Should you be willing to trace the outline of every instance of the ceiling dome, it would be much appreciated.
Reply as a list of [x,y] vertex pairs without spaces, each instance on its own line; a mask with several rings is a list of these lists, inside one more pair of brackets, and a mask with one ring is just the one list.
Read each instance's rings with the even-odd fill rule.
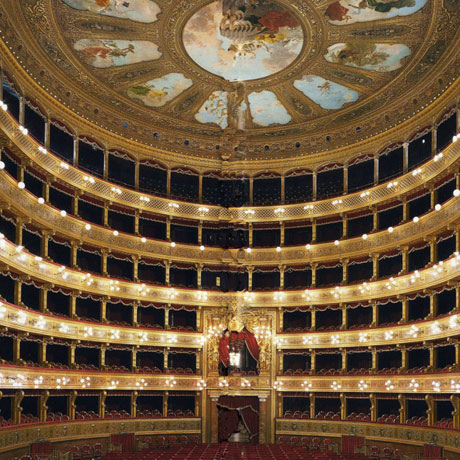
[[171,2],[156,0],[31,0],[24,2],[4,0],[0,27],[6,35],[5,40],[29,76],[76,114],[103,128],[159,149],[197,157],[255,160],[292,157],[328,151],[374,137],[416,115],[441,95],[458,75],[459,4],[454,0],[220,0],[216,1],[194,0]]

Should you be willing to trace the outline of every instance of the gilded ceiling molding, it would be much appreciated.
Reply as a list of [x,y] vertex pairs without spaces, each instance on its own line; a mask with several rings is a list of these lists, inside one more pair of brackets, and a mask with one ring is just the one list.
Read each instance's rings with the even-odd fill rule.
[[[79,11],[62,1],[38,0],[19,4],[9,1],[4,5],[0,25],[3,41],[0,53],[5,65],[26,95],[36,95],[37,104],[49,108],[49,114],[70,124],[80,133],[92,135],[108,147],[134,152],[140,156],[161,159],[171,165],[187,164],[200,170],[259,171],[261,160],[267,168],[284,170],[307,165],[318,165],[325,160],[340,161],[360,153],[375,152],[396,141],[404,140],[420,127],[433,124],[444,109],[456,103],[458,96],[459,50],[455,45],[458,32],[459,9],[440,0],[418,3],[403,17],[397,12],[376,14],[370,7],[364,8],[359,19],[353,14],[348,18],[324,6],[298,1],[276,0],[275,10],[282,9],[290,19],[286,25],[267,21],[262,11],[252,15],[260,19],[258,33],[248,38],[252,47],[245,49],[235,45],[228,50],[237,61],[242,53],[258,59],[259,49],[278,50],[277,34],[280,28],[288,34],[292,47],[301,46],[294,59],[278,72],[258,78],[244,68],[240,76],[243,87],[235,85],[229,73],[219,77],[195,57],[196,43],[185,38],[188,32],[194,33],[193,18],[207,8],[202,0],[195,0],[184,8],[181,2],[170,5],[160,5],[161,15],[146,25],[137,18],[120,19],[93,12]],[[232,102],[227,106],[228,128],[204,121],[197,114],[210,95],[219,91],[228,93]],[[287,115],[280,118],[280,110],[274,113],[275,125],[270,117],[259,120],[254,114],[255,100],[264,92],[277,96]],[[188,87],[165,98],[156,86],[167,75],[182,75],[180,83],[191,81]],[[343,106],[323,95],[319,98],[303,88],[316,80],[324,84],[323,92],[328,95],[333,87],[346,92]],[[245,124],[234,124],[234,112],[241,109],[239,99],[249,101],[251,111]],[[107,48],[108,56],[97,55],[88,45],[87,40],[97,41],[98,46]],[[140,56],[140,39],[151,43]],[[213,24],[201,31],[212,39]],[[369,61],[366,50],[378,56],[379,62]],[[152,125],[160,132],[159,139],[152,139]],[[212,52],[220,46],[210,40]],[[215,150],[217,136],[222,149]],[[126,44],[117,42],[121,37],[130,43]],[[268,29],[274,37],[263,35]],[[300,141],[302,148],[296,148],[295,143]]]

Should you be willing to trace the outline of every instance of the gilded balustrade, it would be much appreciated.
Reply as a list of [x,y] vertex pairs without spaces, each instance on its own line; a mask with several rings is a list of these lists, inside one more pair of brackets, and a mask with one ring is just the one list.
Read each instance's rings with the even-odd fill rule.
[[191,263],[202,263],[218,264],[224,261],[235,264],[260,265],[296,264],[338,260],[344,258],[359,258],[372,253],[376,254],[394,250],[395,246],[408,246],[427,239],[449,229],[455,229],[460,219],[460,197],[453,197],[437,211],[433,210],[419,217],[418,223],[411,221],[395,226],[392,233],[384,230],[368,234],[366,240],[358,237],[341,240],[337,246],[334,242],[310,244],[308,249],[304,246],[283,247],[278,251],[274,248],[253,248],[250,253],[241,249],[232,249],[226,250],[215,247],[207,247],[202,251],[199,245],[177,244],[171,248],[171,242],[147,239],[143,242],[142,237],[123,233],[115,235],[114,230],[93,224],[89,230],[85,229],[87,222],[70,215],[63,216],[54,207],[38,203],[36,197],[26,190],[19,190],[16,181],[5,174],[0,174],[0,199],[8,209],[25,219],[29,219],[37,226],[57,233],[70,241],[80,241],[92,246],[107,249],[119,253],[128,253],[135,256],[147,256],[155,259],[181,261]]

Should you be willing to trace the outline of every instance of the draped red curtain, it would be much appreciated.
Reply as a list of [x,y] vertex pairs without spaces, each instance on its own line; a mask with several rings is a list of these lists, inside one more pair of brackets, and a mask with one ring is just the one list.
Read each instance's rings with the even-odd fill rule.
[[219,439],[227,439],[231,434],[235,430],[238,424],[237,410],[240,414],[244,424],[250,435],[251,441],[256,443],[258,442],[259,422],[259,402],[258,397],[246,396],[221,396],[219,399],[218,406],[231,410],[227,411],[221,411],[219,415],[219,435],[221,431],[221,423],[225,426],[222,430],[230,428],[235,422],[235,415],[226,415],[234,411],[236,418],[236,427],[233,425],[232,431],[225,437]]
[[238,429],[238,410],[228,410],[226,411],[221,411],[219,415],[218,430],[218,437],[219,441],[226,441],[232,434],[234,432]]
[[219,342],[219,359],[225,367],[228,367],[230,359],[229,349],[230,341],[244,340],[249,352],[254,359],[259,363],[259,349],[257,341],[253,333],[249,332],[245,327],[241,332],[231,332],[228,336],[224,335]]
[[229,346],[230,338],[224,335],[220,340],[219,345],[219,359],[222,364],[226,367],[228,367],[230,359],[229,350]]
[[253,358],[257,361],[257,364],[259,361],[259,349],[257,341],[254,335],[250,332],[245,329],[244,329],[241,334],[242,334],[249,352]]
[[122,448],[122,452],[133,452],[135,449],[135,437],[134,433],[123,433],[119,434],[115,434],[111,435],[111,443],[114,444],[121,444]]

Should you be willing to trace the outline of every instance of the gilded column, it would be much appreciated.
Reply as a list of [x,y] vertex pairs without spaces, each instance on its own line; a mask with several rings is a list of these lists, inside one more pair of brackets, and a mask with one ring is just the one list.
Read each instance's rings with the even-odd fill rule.
[[251,176],[249,179],[249,202],[250,206],[252,206],[254,201],[253,200],[254,191],[253,193],[254,187],[254,178]]
[[437,263],[437,249],[436,238],[434,237],[435,238],[430,238],[429,242],[430,246],[430,263],[433,264]]
[[434,156],[437,152],[437,129],[434,125],[432,129],[432,156]]
[[407,142],[403,143],[403,172],[404,174],[408,172],[408,160],[409,144],[410,143]]
[[430,318],[433,319],[437,317],[438,315],[438,310],[437,299],[436,295],[432,292],[430,292]]
[[138,393],[139,392],[135,391],[131,393],[131,410],[130,412],[131,418],[135,418],[137,413],[137,399]]
[[47,118],[45,122],[44,142],[44,147],[47,149],[49,149],[50,143],[50,126],[51,124],[49,118]]
[[135,302],[132,307],[132,323],[133,327],[137,327],[139,326],[138,319],[138,314],[139,302]]
[[107,203],[104,203],[103,214],[103,226],[108,227],[109,225],[109,217],[108,219],[109,213],[109,207]]
[[315,408],[316,410],[315,397],[316,399],[315,393],[310,393],[309,398],[310,396],[310,419],[314,419],[316,415],[316,413]]
[[167,171],[167,188],[166,193],[167,191],[167,197],[170,198],[171,194],[171,169],[168,168]]
[[139,161],[138,159],[135,163],[135,169],[134,173],[135,177],[134,186],[136,190],[139,190],[139,168],[140,166]]
[[346,213],[341,215],[343,225],[342,236],[344,238],[348,237],[348,217]]
[[459,429],[460,427],[460,396],[458,395],[450,395],[450,400],[454,409],[452,412],[453,422],[453,428],[455,429]]
[[79,206],[79,197],[81,193],[78,189],[77,191],[75,191],[72,197],[72,214],[75,216],[79,216],[78,212]]
[[371,209],[371,210],[373,214],[373,226],[372,231],[374,232],[378,231],[379,223],[379,218],[378,211],[376,206],[372,206]]
[[284,246],[285,238],[285,223],[286,222],[282,221],[280,223],[280,245],[281,247]]
[[15,234],[15,240],[16,245],[21,246],[23,243],[23,236],[24,220],[19,218],[16,219]]
[[200,290],[202,287],[202,276],[203,264],[196,264],[197,274],[197,285]]
[[267,442],[267,405],[267,396],[259,396],[259,444],[266,444]]
[[317,171],[314,171],[312,177],[312,189],[313,201],[315,201],[317,197]]
[[47,313],[49,312],[47,308],[47,297],[49,289],[47,285],[40,290],[40,295],[39,293],[40,299],[39,303],[41,313]]
[[135,210],[134,219],[134,234],[139,235],[140,235],[139,226],[140,213],[139,209],[137,209]]
[[69,365],[71,369],[73,369],[77,368],[75,361],[76,344],[77,343],[73,342],[70,344],[69,353]]
[[316,309],[313,308],[309,311],[311,311],[311,331],[315,331],[316,329]]
[[133,346],[132,351],[131,367],[133,372],[136,372],[137,370],[137,349],[139,346],[137,346],[139,345]]
[[250,222],[248,225],[248,243],[249,247],[252,247],[253,243],[253,224]]
[[311,374],[316,374],[316,351],[317,350],[313,349],[310,351],[311,361]]
[[39,421],[42,423],[46,422],[47,416],[48,406],[46,405],[50,394],[48,390],[40,392],[39,414]]
[[378,355],[377,350],[375,347],[371,349],[372,355],[372,372],[373,374],[377,373],[378,369]]
[[203,224],[203,223],[204,222],[200,220],[198,226],[198,244],[201,245],[202,243]]
[[342,374],[346,374],[347,373],[348,361],[348,357],[347,353],[345,349],[344,348],[341,352],[342,360],[341,372]]
[[70,298],[70,302],[69,306],[70,310],[70,317],[73,318],[77,318],[76,309],[76,297],[75,293],[72,293]]
[[407,371],[408,367],[408,353],[406,347],[406,345],[401,345],[400,349],[401,353],[401,365],[400,372],[404,372]]
[[101,300],[101,322],[103,323],[107,323],[107,317],[106,310],[107,298],[105,297],[104,296]]
[[105,149],[104,152],[104,156],[103,173],[103,177],[106,181],[108,179],[109,161],[109,153],[107,149]]
[[70,394],[68,398],[68,413],[69,417],[71,420],[75,420],[76,412],[76,405],[77,391],[73,390]]
[[312,219],[312,226],[311,224],[312,232],[312,243],[314,243],[316,242],[317,234],[317,228],[316,219]]
[[106,392],[105,390],[100,393],[99,402],[99,418],[105,418],[106,407],[106,403],[107,391]]
[[14,303],[17,305],[24,306],[24,305],[21,300],[21,293],[23,280],[19,279],[14,282]]
[[404,246],[401,248],[402,254],[402,273],[407,273],[409,270],[409,259],[408,246]]
[[23,409],[21,406],[21,403],[24,396],[24,391],[22,390],[18,390],[14,393],[13,402],[13,418],[14,424],[20,424],[21,420],[21,416]]
[[437,368],[437,357],[436,350],[433,343],[430,343],[430,350],[429,348],[430,356],[430,370],[434,372]]
[[315,262],[311,264],[311,277],[312,275],[311,287],[314,288],[316,287],[316,275],[317,265],[319,265]]
[[409,320],[409,303],[406,297],[404,297],[402,301],[402,318],[401,322],[403,323],[407,323]]
[[20,362],[20,351],[21,339],[19,336],[15,336],[13,339],[13,363],[15,364],[19,364]]
[[133,280],[136,282],[140,281],[139,280],[138,272],[139,262],[140,257],[138,255],[134,255],[132,256],[133,264]]
[[218,429],[217,431],[218,423],[218,409],[217,405],[218,401],[218,397],[213,397],[212,395],[211,399],[210,410],[211,414],[210,429],[210,442],[213,443],[217,443],[218,441]]
[[348,283],[348,265],[349,259],[343,259],[341,260],[342,266],[342,284],[345,285]]
[[199,173],[198,180],[199,178],[199,183],[198,198],[199,202],[202,202],[203,200],[203,174],[201,173]]
[[434,402],[433,395],[428,394],[426,395],[425,396],[425,400],[428,407],[426,412],[427,416],[428,426],[433,426],[435,425],[436,417],[436,405]]
[[376,396],[373,392],[372,394],[369,395],[369,398],[371,403],[370,412],[371,418],[371,422],[376,422],[377,420],[378,408],[378,404]]
[[253,266],[249,266],[247,267],[248,275],[248,290],[251,291],[252,289],[252,277],[254,268]]
[[105,368],[105,357],[106,345],[104,344],[102,344],[100,349],[99,362],[99,368],[100,370],[104,370]]
[[41,236],[40,246],[41,244],[40,253],[42,258],[44,259],[48,259],[48,255],[49,239],[51,232],[44,230],[41,232],[42,238]]
[[406,197],[402,197],[401,200],[403,208],[403,222],[407,222],[409,219],[409,206]]
[[407,418],[407,404],[406,395],[404,394],[399,394],[398,396],[398,400],[400,404],[399,412],[400,416],[400,422],[403,426],[406,422]]
[[165,329],[169,329],[169,313],[171,306],[171,304],[168,304],[167,307],[166,306],[164,310],[165,316],[164,321]]
[[373,267],[373,271],[372,280],[373,281],[377,280],[379,277],[379,254],[372,254]]
[[375,327],[379,325],[379,308],[377,303],[373,302],[372,305],[372,309],[373,317],[371,326]]
[[163,364],[164,370],[167,374],[169,367],[168,359],[170,348],[171,347],[166,347],[164,351],[164,355],[163,357],[164,359]]
[[102,248],[101,251],[101,272],[103,276],[109,276],[108,272],[107,271],[107,255],[108,257],[109,250],[105,248]]
[[19,123],[20,125],[24,125],[25,117],[25,100],[24,96],[19,96]]
[[378,184],[379,180],[379,157],[377,156],[375,157],[374,158],[374,186]]
[[284,174],[282,174],[281,179],[281,203],[284,204],[285,202],[285,179],[286,179]]
[[38,355],[39,363],[40,365],[45,367],[47,364],[46,354],[47,348],[47,343],[46,339],[42,339],[39,343],[39,357]]
[[167,417],[168,407],[168,402],[169,392],[166,391],[164,394],[163,401],[163,417]]
[[341,404],[340,417],[342,421],[347,419],[347,401],[346,397],[344,393],[340,393],[340,400]]
[[79,160],[79,141],[78,137],[74,136],[73,139],[73,164],[74,166],[78,166]]
[[348,319],[348,310],[346,305],[342,305],[341,307],[342,315],[342,321],[341,328],[342,330],[346,330],[347,329]]
[[70,262],[71,268],[77,269],[78,268],[77,261],[77,252],[79,247],[79,243],[76,241],[71,241],[71,249]]

